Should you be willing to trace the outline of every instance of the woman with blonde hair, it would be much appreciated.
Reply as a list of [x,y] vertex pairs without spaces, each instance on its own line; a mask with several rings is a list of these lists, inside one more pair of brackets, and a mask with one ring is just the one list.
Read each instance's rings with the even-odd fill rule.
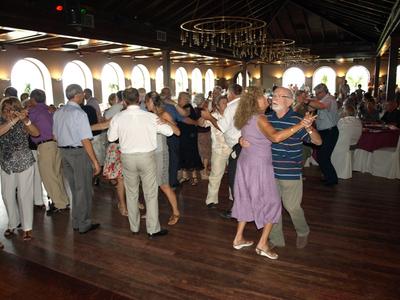
[[[278,131],[273,128],[264,114],[269,105],[267,99],[264,95],[262,89],[257,87],[250,87],[242,95],[234,118],[235,126],[241,130],[242,138],[249,142],[249,147],[243,147],[238,160],[236,175],[234,186],[234,203],[232,211],[232,216],[238,220],[237,232],[233,242],[233,247],[238,250],[253,245],[252,241],[244,240],[243,233],[246,223],[254,221],[258,229],[263,228],[261,236],[256,248],[256,254],[273,259],[278,259],[278,254],[272,251],[268,245],[268,237],[273,224],[278,222],[281,215],[281,201],[275,180],[272,163],[271,142],[280,142],[290,137],[303,127],[311,125],[313,118],[307,114],[305,118],[298,124],[287,129]],[[291,97],[282,93],[282,95],[274,95],[274,97]],[[285,90],[284,93],[291,93]]]
[[[168,225],[175,225],[179,221],[180,215],[177,202],[177,198],[175,192],[169,184],[169,155],[166,136],[161,134],[157,134],[156,164],[157,164],[157,183],[166,196],[172,208],[172,214],[168,221]],[[172,116],[168,112],[164,110],[162,101],[159,94],[155,92],[146,93],[145,99],[145,103],[148,111],[154,113],[159,117],[161,121],[167,123],[172,129],[175,135],[180,136],[180,131],[174,122]]]
[[1,177],[1,191],[3,200],[5,205],[9,220],[7,229],[3,235],[7,238],[12,238],[15,234],[14,232],[20,223],[24,232],[23,237],[25,241],[31,240],[32,236],[33,214],[33,186],[34,164],[35,160],[31,150],[29,149],[28,136],[39,136],[40,133],[36,126],[29,120],[27,111],[23,109],[18,98],[12,97],[2,99],[0,106],[1,110],[0,127],[0,155]]

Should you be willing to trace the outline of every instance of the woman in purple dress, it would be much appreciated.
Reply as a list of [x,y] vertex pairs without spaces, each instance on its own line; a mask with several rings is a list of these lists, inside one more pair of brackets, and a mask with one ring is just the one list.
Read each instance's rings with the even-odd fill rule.
[[295,133],[302,128],[312,123],[313,117],[307,115],[303,121],[285,130],[277,131],[270,124],[264,114],[269,104],[261,89],[257,87],[249,87],[247,91],[242,94],[234,119],[236,128],[241,129],[243,139],[247,141],[249,146],[242,149],[238,160],[234,188],[234,203],[232,211],[232,216],[238,220],[237,232],[233,242],[233,247],[238,250],[253,245],[253,241],[244,240],[243,233],[246,223],[254,221],[258,229],[263,228],[262,234],[256,248],[257,255],[265,256],[271,259],[277,259],[279,256],[268,247],[268,237],[273,224],[278,222],[281,212],[281,201],[275,180],[272,162],[271,143],[283,141]]

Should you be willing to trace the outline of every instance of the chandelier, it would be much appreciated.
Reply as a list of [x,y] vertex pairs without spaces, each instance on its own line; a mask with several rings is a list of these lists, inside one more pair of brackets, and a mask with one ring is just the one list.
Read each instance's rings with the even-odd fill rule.
[[261,40],[266,40],[266,22],[255,18],[235,16],[216,16],[212,17],[200,18],[188,21],[181,24],[181,37],[182,45],[186,44],[190,47],[196,46],[206,48],[216,49],[214,48],[232,49],[235,56],[243,56],[238,53],[248,53],[248,57],[254,55],[254,51],[249,51],[248,49],[256,45]]
[[290,48],[286,48],[285,50],[285,54],[283,55],[281,59],[274,61],[274,63],[281,64],[290,65],[309,64],[313,64],[317,63],[318,55],[314,55],[310,53],[310,49],[309,48],[297,47],[292,47]]
[[244,58],[249,57],[256,57],[266,63],[271,63],[283,59],[294,45],[295,41],[290,39],[267,39],[266,37],[260,40],[259,40],[254,43],[243,43],[240,45],[234,45],[233,50],[235,56]]

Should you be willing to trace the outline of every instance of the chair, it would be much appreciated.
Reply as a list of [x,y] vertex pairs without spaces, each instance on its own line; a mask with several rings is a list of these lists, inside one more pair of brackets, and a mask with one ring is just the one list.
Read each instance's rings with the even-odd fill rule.
[[383,177],[390,179],[400,179],[400,136],[397,145],[397,147],[383,148],[373,151],[371,161],[372,175],[376,176]]
[[331,156],[331,161],[336,171],[338,178],[345,179],[352,178],[352,152],[349,146],[357,144],[362,132],[362,125],[360,120],[352,116],[348,116],[340,119],[338,123],[339,135],[337,143]]

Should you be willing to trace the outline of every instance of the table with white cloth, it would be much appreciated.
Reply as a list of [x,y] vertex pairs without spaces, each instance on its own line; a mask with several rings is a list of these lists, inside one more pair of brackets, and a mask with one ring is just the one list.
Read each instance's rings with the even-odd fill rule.
[[399,139],[400,131],[397,127],[380,124],[364,124],[362,134],[355,148],[353,158],[353,171],[367,172],[377,176],[393,179],[394,178],[400,178],[400,157],[399,155],[400,143]]

